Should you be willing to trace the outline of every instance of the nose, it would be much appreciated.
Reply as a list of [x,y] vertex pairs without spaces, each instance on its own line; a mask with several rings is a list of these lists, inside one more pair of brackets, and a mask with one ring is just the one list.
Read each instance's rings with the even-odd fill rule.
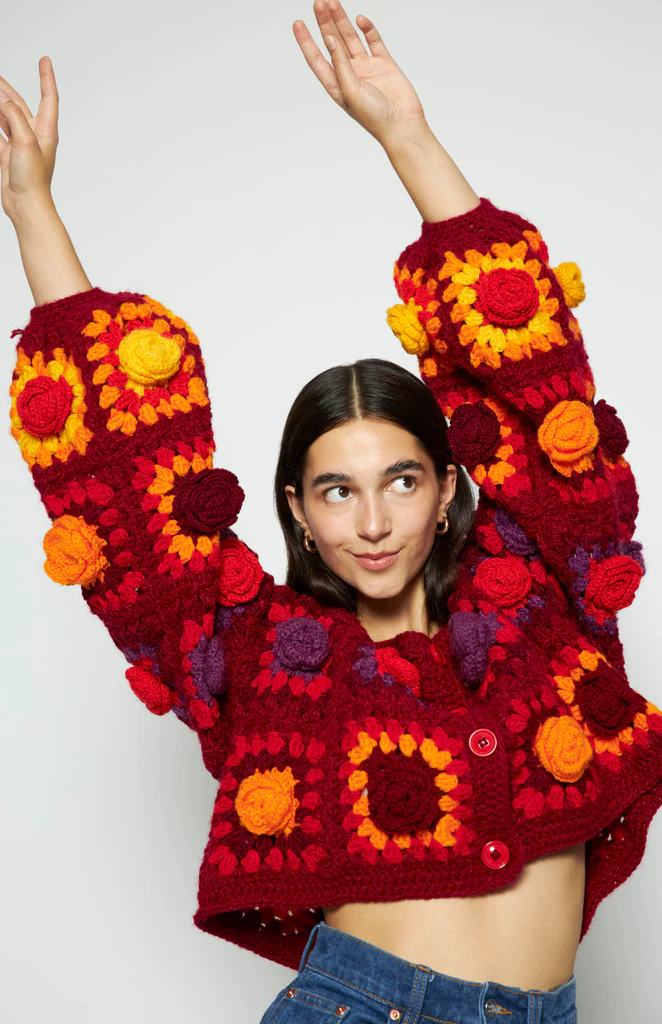
[[379,495],[366,493],[361,501],[356,526],[357,534],[361,537],[372,542],[377,541],[391,532],[391,523],[388,511]]

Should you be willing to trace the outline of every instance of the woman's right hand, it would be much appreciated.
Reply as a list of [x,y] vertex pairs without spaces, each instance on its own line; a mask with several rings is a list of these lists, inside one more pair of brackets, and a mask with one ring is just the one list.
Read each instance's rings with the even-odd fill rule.
[[45,56],[39,62],[41,97],[37,113],[34,117],[24,100],[6,80],[0,76],[0,127],[7,138],[0,135],[0,168],[2,209],[12,221],[20,214],[22,208],[37,201],[51,200],[50,190],[58,141],[58,95],[53,67],[49,57]]

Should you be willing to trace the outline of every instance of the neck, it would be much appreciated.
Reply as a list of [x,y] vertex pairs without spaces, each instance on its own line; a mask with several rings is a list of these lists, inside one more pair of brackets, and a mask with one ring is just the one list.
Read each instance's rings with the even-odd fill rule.
[[373,642],[389,639],[402,632],[413,630],[432,637],[437,630],[437,624],[431,622],[427,612],[422,570],[401,592],[392,598],[380,599],[372,599],[360,593],[357,597],[357,616]]

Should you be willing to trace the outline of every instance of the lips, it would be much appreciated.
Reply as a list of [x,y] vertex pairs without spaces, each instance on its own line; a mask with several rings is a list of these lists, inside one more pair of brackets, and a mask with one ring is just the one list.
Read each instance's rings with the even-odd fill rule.
[[385,569],[394,563],[400,551],[393,552],[354,554],[353,556],[362,567],[371,570],[376,570]]

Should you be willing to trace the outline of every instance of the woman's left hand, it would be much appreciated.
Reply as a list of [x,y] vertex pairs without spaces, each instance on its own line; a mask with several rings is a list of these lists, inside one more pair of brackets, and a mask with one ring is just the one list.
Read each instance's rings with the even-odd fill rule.
[[332,64],[323,56],[303,21],[296,21],[293,26],[295,36],[309,66],[331,97],[384,146],[392,139],[400,135],[409,136],[426,125],[422,105],[412,85],[390,55],[373,23],[364,16],[357,17],[357,23],[365,38],[365,45],[338,0],[315,0],[313,7],[316,19],[331,58]]

